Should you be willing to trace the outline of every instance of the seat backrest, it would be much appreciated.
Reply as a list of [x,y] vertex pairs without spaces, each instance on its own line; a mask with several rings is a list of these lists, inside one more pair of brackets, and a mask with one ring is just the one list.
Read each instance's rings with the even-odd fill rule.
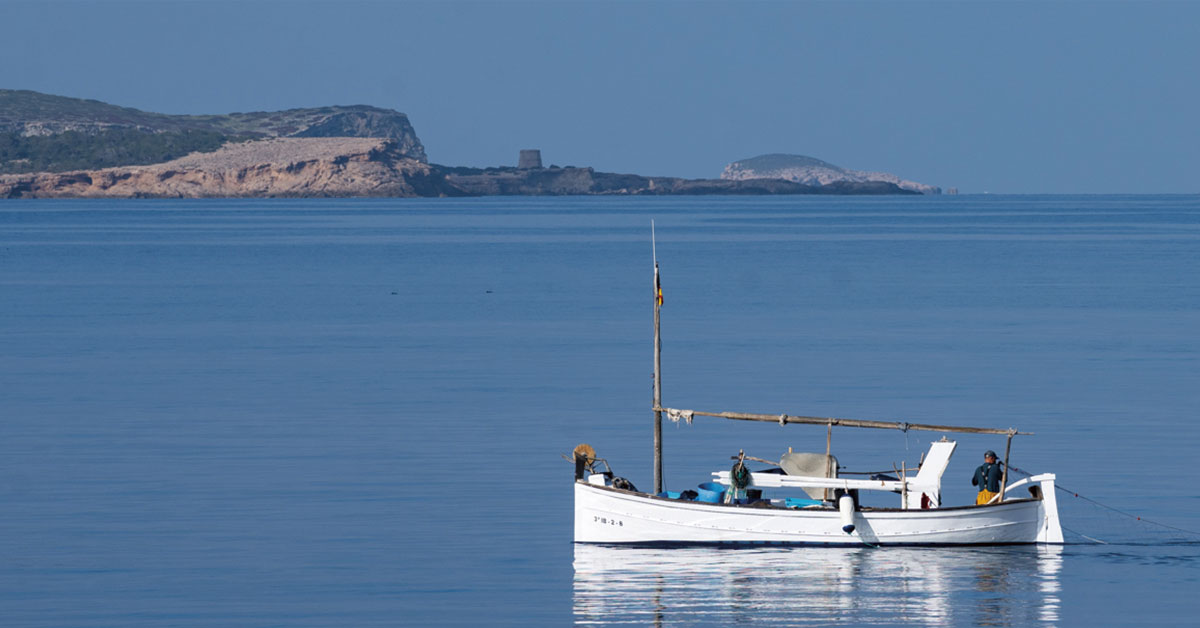
[[919,471],[913,479],[913,483],[940,485],[940,479],[948,465],[950,458],[956,447],[955,441],[939,441],[931,443],[931,447],[923,461]]
[[[930,449],[924,458],[919,471],[909,482],[910,489],[907,493],[907,508],[914,509],[925,507],[936,508],[940,506],[940,489],[942,476],[956,447],[955,441],[943,440],[931,443]],[[924,496],[925,504],[921,503]]]

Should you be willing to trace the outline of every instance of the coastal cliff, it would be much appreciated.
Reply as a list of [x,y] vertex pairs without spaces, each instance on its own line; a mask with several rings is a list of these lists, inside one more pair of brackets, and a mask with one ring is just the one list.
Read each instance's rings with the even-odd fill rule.
[[901,189],[922,194],[941,194],[941,188],[934,186],[905,180],[891,173],[859,171],[840,167],[818,159],[800,155],[770,154],[733,162],[727,165],[720,177],[725,180],[782,179],[808,185],[857,184],[873,182],[893,184]]
[[0,90],[0,173],[87,171],[110,167],[156,164],[180,158],[193,152],[211,152],[230,142],[281,137],[355,137],[393,140],[393,151],[408,159],[426,162],[425,150],[406,115],[397,111],[362,105],[309,108],[269,112],[235,113],[220,115],[169,115],[116,106],[98,101],[50,95],[24,90]]
[[408,157],[405,147],[396,139],[338,138],[284,138],[229,144],[212,153],[198,153],[160,164],[53,173],[34,173],[15,175],[0,175],[0,198],[194,198],[217,197],[346,197],[379,196],[385,197],[460,196],[463,192],[448,184],[444,175],[427,163]]
[[424,148],[404,113],[370,106],[339,106],[219,115],[166,115],[99,102],[16,90],[0,90],[0,198],[196,198],[219,197],[419,197],[502,195],[678,195],[913,194],[927,189],[885,173],[858,173],[820,162],[821,173],[766,167],[761,158],[731,164],[721,179],[690,179],[598,172],[591,168],[543,168],[539,150],[523,150],[520,167],[472,168],[428,164]]
[[0,175],[0,198],[203,198],[226,197],[416,197],[508,195],[696,195],[717,194],[748,195],[799,194],[912,194],[888,183],[835,183],[824,186],[811,186],[778,179],[725,180],[672,178],[598,172],[591,168],[457,168],[433,165],[409,158],[395,139],[339,138],[282,138],[227,144],[217,151],[193,154],[161,164],[70,171]]

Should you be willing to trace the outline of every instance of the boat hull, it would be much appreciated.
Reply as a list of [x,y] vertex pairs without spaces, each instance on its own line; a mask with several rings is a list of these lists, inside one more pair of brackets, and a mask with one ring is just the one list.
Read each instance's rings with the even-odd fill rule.
[[674,500],[576,481],[575,486],[575,541],[583,543],[621,544],[803,544],[832,545],[954,545],[1062,543],[1055,504],[1041,499],[1018,499],[992,505],[919,510],[865,509],[853,513],[854,532],[846,534],[838,509],[800,509],[764,508]]

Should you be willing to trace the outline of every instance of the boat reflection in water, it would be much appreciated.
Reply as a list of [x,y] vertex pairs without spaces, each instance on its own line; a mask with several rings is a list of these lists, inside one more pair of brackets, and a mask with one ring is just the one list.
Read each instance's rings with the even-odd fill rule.
[[575,544],[574,613],[577,624],[631,623],[641,625],[711,624],[726,625],[742,622],[792,625],[810,623],[929,625],[1020,625],[1057,623],[1059,617],[1062,546],[923,548],[736,548],[692,547],[659,549]]

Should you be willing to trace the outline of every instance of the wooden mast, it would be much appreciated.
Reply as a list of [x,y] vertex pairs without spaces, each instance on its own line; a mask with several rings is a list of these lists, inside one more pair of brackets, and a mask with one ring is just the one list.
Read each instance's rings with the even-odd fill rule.
[[[784,425],[788,423],[813,424],[825,424],[827,428],[826,456],[827,466],[831,465],[831,445],[832,427],[836,425],[848,427],[931,431],[985,434],[1007,434],[1004,471],[1001,486],[1000,500],[1003,500],[1007,471],[1007,459],[1010,453],[1012,437],[1016,435],[1031,435],[1031,432],[1020,432],[1012,428],[1006,430],[965,426],[954,426],[887,421],[847,419],[780,414],[775,415],[727,412],[711,412],[662,408],[660,311],[662,303],[662,293],[656,251],[654,224],[652,219],[652,250],[654,266],[653,286],[654,306],[654,353],[653,398],[654,423],[653,428],[654,462],[653,476],[654,494],[663,493],[662,428],[662,412],[669,411],[674,416],[686,414],[690,417],[696,415],[739,420],[774,422]],[[827,478],[832,471],[827,469]]]
[[661,381],[661,341],[660,328],[661,288],[656,253],[656,246],[654,234],[654,224],[652,220],[652,250],[654,258],[654,275],[653,279],[654,299],[654,361],[653,394],[654,421],[653,430],[654,452],[654,468],[653,472],[654,494],[662,493],[663,489],[662,432]]

